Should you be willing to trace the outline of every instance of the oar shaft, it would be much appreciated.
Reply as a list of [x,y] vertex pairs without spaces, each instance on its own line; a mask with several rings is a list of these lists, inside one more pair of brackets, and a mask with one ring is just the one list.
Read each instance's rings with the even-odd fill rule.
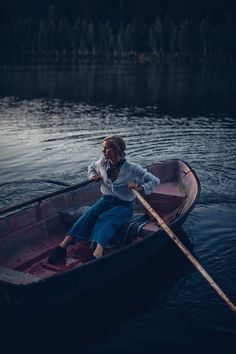
[[93,182],[92,180],[85,180],[87,181],[83,182],[55,191],[42,196],[38,197],[13,205],[9,207],[3,208],[0,209],[0,215],[13,211],[17,211],[16,210],[35,203],[41,203],[42,201],[58,195],[63,193],[77,189]]
[[191,262],[207,281],[211,286],[230,308],[236,315],[236,307],[229,299],[226,295],[215,282],[212,278],[205,270],[197,260],[189,251],[168,226],[165,222],[157,213],[147,202],[142,196],[139,192],[134,189],[133,190],[134,193],[138,199],[152,216],[169,237],[181,250],[184,254]]

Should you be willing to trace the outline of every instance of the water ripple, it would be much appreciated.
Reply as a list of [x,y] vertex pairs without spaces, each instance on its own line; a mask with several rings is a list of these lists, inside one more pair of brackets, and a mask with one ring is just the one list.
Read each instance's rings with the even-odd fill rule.
[[[88,164],[101,155],[101,143],[107,134],[120,134],[125,138],[127,145],[127,157],[144,165],[173,158],[180,158],[189,163],[198,175],[201,185],[200,201],[185,223],[182,233],[187,235],[188,245],[195,256],[235,303],[236,257],[235,219],[236,207],[236,144],[235,140],[236,126],[234,118],[226,115],[193,116],[182,116],[161,114],[157,106],[138,107],[137,105],[116,107],[112,105],[80,103],[56,99],[20,99],[13,97],[1,97],[0,102],[0,119],[1,123],[0,138],[0,208],[48,193],[63,187],[53,182],[74,184],[86,179]],[[212,332],[236,333],[236,325],[225,305],[188,261],[174,249],[163,264],[156,263],[147,271],[155,273],[146,279],[145,285],[141,290],[139,281],[136,293],[123,301],[126,310],[122,313],[123,319],[119,329],[119,348],[134,348],[137,337],[146,343],[158,345],[157,341],[163,340],[168,343],[175,341],[194,342],[196,330],[203,331],[202,338]],[[136,305],[138,316],[132,317],[133,300],[141,302]],[[106,343],[107,348],[115,349],[111,337]],[[171,269],[168,276],[162,272]],[[139,309],[145,306],[144,313]]]
[[91,105],[83,103],[65,102],[57,99],[51,100],[38,99],[22,100],[11,98],[0,98],[0,117],[1,121],[0,144],[1,151],[0,156],[2,182],[24,178],[28,179],[48,177],[62,181],[76,182],[86,175],[79,170],[84,170],[86,166],[100,154],[102,139],[109,134],[121,134],[127,140],[127,156],[140,163],[147,164],[155,161],[173,158],[181,158],[192,164],[201,178],[203,190],[214,199],[214,195],[221,195],[222,200],[226,198],[234,199],[236,191],[235,170],[234,163],[236,155],[235,142],[235,131],[236,127],[234,119],[226,116],[190,117],[179,116],[161,115],[157,107],[115,107],[111,105]]

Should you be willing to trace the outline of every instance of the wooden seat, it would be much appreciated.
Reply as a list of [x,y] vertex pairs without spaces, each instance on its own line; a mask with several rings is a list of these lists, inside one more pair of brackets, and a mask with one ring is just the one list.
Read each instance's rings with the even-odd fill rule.
[[165,213],[172,211],[180,206],[184,199],[184,195],[180,189],[178,185],[172,182],[173,183],[164,183],[159,185],[151,194],[146,196],[146,199],[148,203],[152,206],[154,210],[158,211],[158,210]]
[[154,232],[156,232],[160,229],[158,225],[154,222],[148,222],[141,230],[140,232],[140,236],[143,237],[148,236]]

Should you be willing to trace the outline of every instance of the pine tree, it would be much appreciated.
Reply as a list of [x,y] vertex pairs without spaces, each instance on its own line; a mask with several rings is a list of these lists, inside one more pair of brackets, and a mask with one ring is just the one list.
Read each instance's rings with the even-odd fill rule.
[[163,28],[162,23],[159,17],[157,17],[154,23],[150,26],[149,35],[149,40],[148,40],[150,48],[153,53],[161,53],[163,49]]

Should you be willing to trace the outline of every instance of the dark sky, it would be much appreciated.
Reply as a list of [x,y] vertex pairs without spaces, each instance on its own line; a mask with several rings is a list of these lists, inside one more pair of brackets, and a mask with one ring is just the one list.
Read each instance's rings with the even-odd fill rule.
[[50,5],[54,4],[57,11],[57,16],[70,18],[87,17],[100,20],[108,19],[113,19],[117,17],[127,19],[135,17],[146,21],[150,21],[157,16],[163,17],[167,12],[173,20],[176,18],[181,19],[185,17],[195,17],[200,18],[205,17],[210,13],[217,21],[229,13],[233,14],[235,19],[235,14],[236,0],[37,0],[0,0],[0,14],[1,18],[18,17],[24,18],[29,16],[36,17],[45,16]]

